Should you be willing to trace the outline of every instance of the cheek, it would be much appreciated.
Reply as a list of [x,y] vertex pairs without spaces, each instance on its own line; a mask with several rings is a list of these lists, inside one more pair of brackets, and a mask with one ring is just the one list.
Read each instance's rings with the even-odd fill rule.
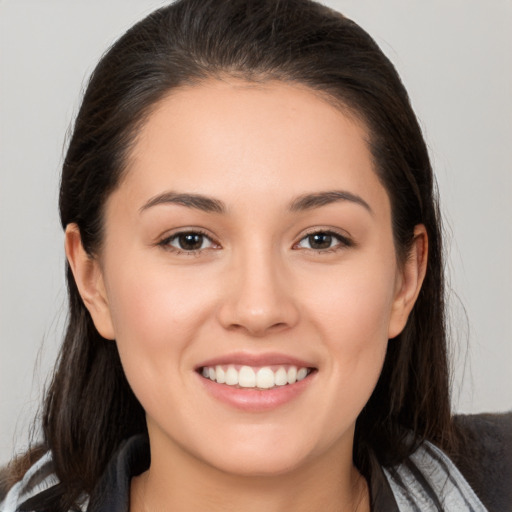
[[346,388],[352,390],[357,395],[358,391],[369,396],[377,380],[381,370],[388,342],[387,336],[390,308],[388,302],[375,294],[365,294],[358,286],[356,290],[362,294],[356,298],[339,297],[338,308],[331,307],[328,313],[320,319],[318,328],[324,335],[328,349],[332,355],[331,363],[333,372],[343,381]]
[[308,303],[314,330],[320,335],[328,358],[329,370],[333,376],[333,396],[343,400],[358,412],[364,405],[371,394],[380,374],[387,349],[388,339],[388,328],[393,305],[395,278],[394,268],[377,263],[373,265],[364,265],[364,271],[353,267],[350,273],[341,272],[335,280],[317,280],[317,287],[310,295]]
[[[190,348],[194,346],[194,339],[199,338],[213,300],[213,291],[203,288],[199,294],[197,286],[205,278],[198,275],[198,280],[191,280],[186,272],[162,271],[161,265],[153,267],[146,261],[144,266],[135,264],[111,269],[107,290],[118,349],[126,377],[137,398],[150,416],[162,416],[162,411],[185,410],[191,406],[180,398],[188,392],[183,387],[189,382],[183,378],[190,369]],[[171,390],[181,390],[177,394]]]
[[[142,388],[149,387],[151,382],[156,386],[164,382],[169,384],[179,377],[184,365],[188,360],[185,356],[193,340],[204,327],[206,317],[210,314],[214,300],[213,282],[197,271],[192,279],[191,273],[175,271],[172,267],[162,268],[162,264],[153,264],[149,261],[140,261],[136,258],[125,257],[123,265],[113,266],[108,270],[107,294],[118,348],[126,375],[136,393]],[[209,289],[204,286],[205,282],[211,282]]]
[[203,285],[212,281],[198,271],[194,274],[184,272],[177,272],[172,267],[166,268],[146,262],[139,264],[134,264],[110,271],[107,292],[117,340],[130,339],[134,342],[145,340],[144,344],[157,345],[161,343],[168,346],[169,342],[180,342],[186,334],[199,324],[202,316],[208,310],[213,298],[212,291]]
[[384,265],[376,264],[370,267],[365,263],[360,271],[357,265],[350,265],[350,271],[341,268],[336,272],[332,269],[324,274],[315,270],[314,286],[298,290],[297,294],[304,298],[303,311],[309,336],[323,354],[322,361],[318,377],[322,383],[322,407],[313,406],[310,410],[303,413],[304,419],[310,426],[308,432],[303,434],[305,443],[312,442],[321,435],[322,441],[321,448],[332,446],[352,429],[358,416],[372,394],[381,372],[388,344],[387,330],[393,299],[394,272]]
[[364,350],[366,345],[381,341],[387,341],[388,326],[390,321],[393,304],[395,284],[396,279],[394,269],[377,262],[373,265],[363,264],[359,267],[353,267],[348,271],[343,270],[335,275],[317,276],[315,286],[309,293],[308,306],[319,332],[325,332],[327,340],[335,346],[345,349],[349,348],[355,351]]

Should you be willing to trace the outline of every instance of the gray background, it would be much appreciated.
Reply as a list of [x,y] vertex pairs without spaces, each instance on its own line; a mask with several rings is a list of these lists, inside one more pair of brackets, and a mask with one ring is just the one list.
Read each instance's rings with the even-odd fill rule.
[[[512,194],[512,2],[507,0],[333,0],[326,2],[360,23],[376,40],[397,67],[409,91],[426,136],[439,183],[446,229],[454,370],[454,411],[472,412],[512,409],[512,210],[510,198]],[[0,462],[26,446],[28,424],[36,411],[44,383],[55,356],[65,318],[63,239],[57,216],[58,179],[65,143],[65,135],[77,109],[83,84],[103,51],[133,23],[165,1],[147,0],[0,0]]]

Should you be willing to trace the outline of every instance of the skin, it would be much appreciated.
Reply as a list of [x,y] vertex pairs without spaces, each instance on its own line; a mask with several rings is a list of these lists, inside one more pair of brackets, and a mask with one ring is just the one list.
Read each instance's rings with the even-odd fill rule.
[[[417,226],[410,256],[403,266],[397,263],[392,233],[389,197],[375,174],[364,125],[304,87],[273,82],[257,86],[234,80],[208,82],[173,92],[156,107],[136,140],[124,179],[106,202],[105,237],[100,253],[94,259],[83,252],[78,228],[71,224],[66,231],[66,251],[81,294],[101,335],[116,341],[127,377],[147,416],[152,459],[150,470],[132,481],[132,510],[261,510],[262,505],[269,511],[369,510],[367,485],[351,463],[355,420],[371,394],[380,373],[389,339],[401,333],[426,273],[427,239],[423,226]],[[246,412],[220,402],[205,390],[196,369],[200,362],[235,352],[247,354],[276,353],[303,359],[316,369],[302,393],[282,406],[263,412]],[[223,203],[226,212],[206,211],[177,203],[150,201],[164,192],[202,194]],[[289,207],[303,195],[342,190],[363,201],[347,199],[298,210]],[[206,232],[200,251],[179,251],[179,239],[170,238],[178,232]],[[310,232],[336,232],[326,250],[311,244]]]

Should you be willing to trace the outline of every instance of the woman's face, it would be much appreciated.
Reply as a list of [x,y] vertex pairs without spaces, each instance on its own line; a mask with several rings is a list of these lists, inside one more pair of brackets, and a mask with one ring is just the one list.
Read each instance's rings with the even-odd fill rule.
[[355,420],[374,389],[382,367],[388,341],[402,330],[416,290],[411,289],[409,268],[397,266],[392,235],[390,201],[375,173],[363,126],[306,88],[276,83],[253,85],[236,81],[213,81],[174,92],[160,103],[142,129],[131,154],[125,177],[106,202],[105,237],[93,279],[97,294],[87,302],[100,333],[116,340],[126,375],[147,416],[154,465],[163,453],[201,462],[228,472],[250,475],[278,474],[326,459],[351,460]]

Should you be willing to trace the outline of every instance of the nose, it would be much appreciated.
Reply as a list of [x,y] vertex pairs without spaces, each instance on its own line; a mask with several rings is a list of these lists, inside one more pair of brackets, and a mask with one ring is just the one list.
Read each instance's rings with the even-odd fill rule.
[[289,273],[283,261],[276,257],[271,248],[267,250],[260,248],[250,254],[240,255],[230,267],[224,287],[223,298],[219,311],[219,319],[224,328],[230,330],[238,330],[255,337],[262,337],[268,334],[283,331],[296,325],[299,319],[299,311],[297,301],[292,292]]

